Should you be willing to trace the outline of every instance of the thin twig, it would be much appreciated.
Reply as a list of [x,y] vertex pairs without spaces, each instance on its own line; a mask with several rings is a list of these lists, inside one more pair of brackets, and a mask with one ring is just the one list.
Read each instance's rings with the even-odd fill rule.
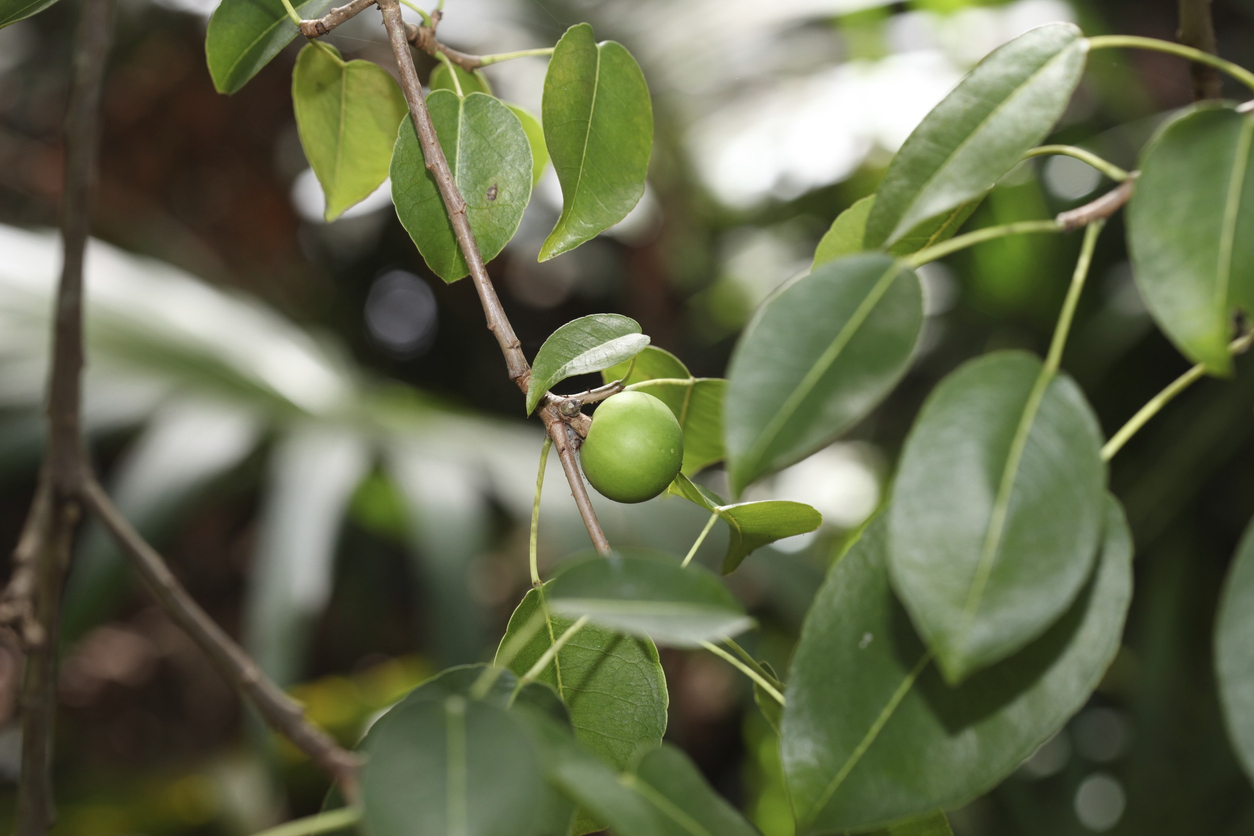
[[34,612],[34,594],[36,588],[40,553],[44,544],[50,536],[52,519],[51,482],[44,466],[41,470],[34,497],[12,558],[12,572],[9,582],[0,598],[0,624],[10,627],[14,631],[23,647],[29,650],[44,644],[46,638],[44,630]]
[[567,425],[552,415],[554,411],[547,407],[541,413],[546,425],[546,430],[556,449],[578,510],[583,520],[597,552],[604,555],[611,553],[611,547],[600,525],[593,507],[576,458],[570,436],[572,430],[568,430]]
[[1087,204],[1056,215],[1056,221],[1064,231],[1072,231],[1087,225],[1097,220],[1106,219],[1112,216],[1129,201],[1135,190],[1135,185],[1140,173],[1139,171],[1128,172],[1127,179],[1113,189]]
[[468,72],[472,72],[484,66],[482,57],[455,50],[437,41],[436,32],[443,13],[439,8],[431,13],[431,24],[416,25],[402,22],[404,36],[408,43],[432,56],[444,55],[452,62]]
[[327,14],[320,18],[302,21],[299,26],[299,32],[307,38],[313,38],[323,36],[371,6],[375,4],[375,0],[351,0],[353,1],[343,6],[331,9]]
[[337,780],[346,798],[352,803],[357,797],[356,773],[359,763],[356,756],[342,748],[328,735],[305,719],[303,710],[266,675],[252,658],[229,637],[188,594],[161,557],[128,522],[94,478],[84,486],[83,499],[100,519],[130,559],[151,593],[168,616],[197,644],[235,689],[249,699],[267,723],[286,737],[318,765]]
[[[1212,0],[1179,0],[1179,22],[1178,39],[1182,44],[1213,55],[1218,54],[1216,34],[1212,14]],[[1221,77],[1217,68],[1195,62],[1190,65],[1195,101],[1221,98]]]

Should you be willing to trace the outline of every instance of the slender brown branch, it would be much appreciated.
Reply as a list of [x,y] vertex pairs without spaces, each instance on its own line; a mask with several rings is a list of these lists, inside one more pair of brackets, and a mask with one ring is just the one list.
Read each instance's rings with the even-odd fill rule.
[[433,56],[443,54],[452,62],[468,72],[472,72],[485,65],[480,56],[465,53],[451,48],[439,42],[436,36],[436,29],[442,17],[442,11],[436,10],[431,13],[432,25],[403,23],[406,40],[415,47]]
[[579,467],[572,437],[574,431],[554,415],[556,411],[553,407],[546,407],[541,412],[549,436],[552,440],[568,482],[578,510],[583,520],[597,552],[603,555],[610,553],[611,547],[598,521]]
[[16,634],[21,645],[28,650],[43,645],[46,638],[43,627],[35,613],[34,601],[43,544],[50,538],[52,529],[52,510],[51,483],[46,466],[41,469],[34,497],[17,544],[13,553],[11,578],[0,598],[0,623],[10,627]]
[[88,506],[100,519],[132,562],[148,589],[168,616],[193,639],[227,681],[250,701],[268,724],[286,737],[315,763],[337,780],[346,798],[351,802],[357,797],[356,773],[359,762],[355,755],[339,746],[330,736],[307,720],[302,709],[262,671],[255,661],[219,627],[190,596],[159,555],[135,530],[116,507],[98,482],[92,477],[84,486],[83,497]]
[[[1178,0],[1179,22],[1178,39],[1180,43],[1217,56],[1217,42],[1212,13],[1212,0]],[[1196,62],[1190,62],[1190,69],[1193,85],[1194,100],[1217,99],[1221,97],[1221,76],[1216,68]]]
[[1129,201],[1135,189],[1135,183],[1139,176],[1139,171],[1131,171],[1126,179],[1115,188],[1087,204],[1056,215],[1056,221],[1064,231],[1071,231],[1086,226],[1094,221],[1106,219],[1112,216]]
[[331,9],[324,17],[302,21],[299,27],[299,32],[307,38],[313,38],[323,36],[371,6],[375,4],[375,0],[353,0],[349,4]]

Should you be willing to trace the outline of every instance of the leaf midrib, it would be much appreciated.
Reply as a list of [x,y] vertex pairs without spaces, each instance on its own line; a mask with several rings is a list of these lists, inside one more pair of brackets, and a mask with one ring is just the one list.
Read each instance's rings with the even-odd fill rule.
[[[278,26],[282,25],[283,22],[288,21],[288,16],[284,13],[277,18],[240,52],[236,59],[228,66],[225,76],[225,80],[229,82],[233,75],[236,68],[243,59],[247,56],[256,45],[264,39]],[[294,6],[298,12],[304,7],[305,2]]]
[[1232,254],[1234,249],[1237,220],[1241,207],[1241,202],[1251,143],[1254,138],[1254,117],[1242,116],[1243,123],[1236,150],[1233,168],[1229,181],[1220,240],[1216,288],[1216,310],[1227,311],[1232,268]]
[[587,166],[587,154],[593,122],[595,115],[600,83],[599,76],[601,67],[602,51],[602,46],[593,42],[593,49],[596,55],[596,66],[593,78],[593,85],[592,100],[589,107],[586,132],[580,157],[579,169],[575,185],[571,193],[570,201],[564,208],[559,224],[564,233],[578,197],[582,182],[582,176]]

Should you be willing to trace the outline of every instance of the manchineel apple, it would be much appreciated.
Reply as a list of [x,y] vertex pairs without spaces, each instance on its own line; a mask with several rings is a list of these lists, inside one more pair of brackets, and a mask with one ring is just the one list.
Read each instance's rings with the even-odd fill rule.
[[680,471],[683,455],[683,432],[673,413],[662,401],[651,395],[639,392],[622,392],[607,399],[594,410],[587,437],[580,450],[584,473],[594,488],[607,498],[624,503],[637,503],[653,498],[665,490]]

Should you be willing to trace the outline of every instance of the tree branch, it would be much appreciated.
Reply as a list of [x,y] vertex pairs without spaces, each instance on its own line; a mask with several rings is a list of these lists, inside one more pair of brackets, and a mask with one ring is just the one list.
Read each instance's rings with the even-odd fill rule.
[[436,37],[436,29],[442,17],[442,12],[438,9],[431,13],[432,24],[428,26],[403,23],[405,38],[410,44],[432,56],[443,54],[452,62],[468,72],[472,72],[485,65],[481,57],[458,51],[439,42]]
[[308,38],[313,38],[325,35],[337,27],[371,6],[375,4],[375,0],[353,0],[349,4],[331,9],[324,17],[302,21],[298,28],[301,34]]
[[83,496],[88,506],[101,520],[130,559],[151,593],[166,613],[207,655],[223,677],[250,701],[269,725],[281,733],[338,781],[347,801],[354,802],[357,796],[356,774],[359,763],[355,755],[339,746],[329,735],[307,721],[301,708],[263,672],[254,660],[227,635],[189,595],[162,558],[135,530],[116,507],[98,482],[93,477],[84,485]]
[[1123,182],[1113,189],[1087,204],[1056,215],[1056,221],[1064,231],[1072,231],[1099,220],[1103,220],[1112,216],[1129,201],[1135,189],[1135,185],[1140,173],[1139,171],[1131,171]]
[[[1217,42],[1212,13],[1211,0],[1179,0],[1179,21],[1178,40],[1183,44],[1213,55],[1217,55]],[[1195,62],[1190,62],[1190,69],[1193,85],[1193,94],[1196,101],[1221,98],[1221,76],[1216,68]]]

